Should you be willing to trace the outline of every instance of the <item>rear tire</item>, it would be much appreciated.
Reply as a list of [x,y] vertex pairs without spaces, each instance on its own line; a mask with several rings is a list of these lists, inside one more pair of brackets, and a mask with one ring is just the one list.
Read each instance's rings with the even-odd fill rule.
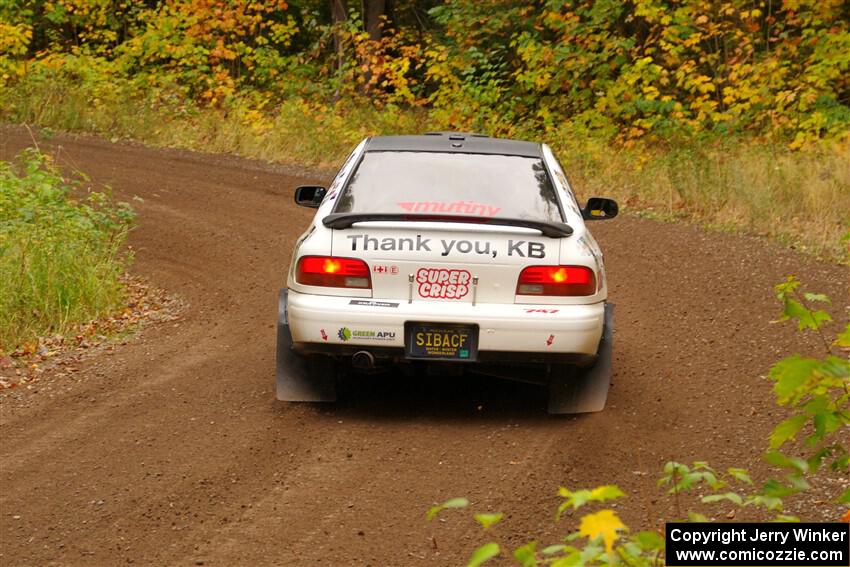
[[336,400],[337,362],[334,358],[318,355],[301,355],[293,349],[293,341],[286,314],[286,290],[281,290],[279,302],[279,316],[277,326],[276,370],[276,391],[277,399],[284,401],[319,402],[332,402]]
[[606,304],[603,332],[599,345],[595,363],[586,369],[562,365],[553,365],[550,372],[548,413],[553,414],[570,414],[596,412],[604,410],[613,373],[613,304]]

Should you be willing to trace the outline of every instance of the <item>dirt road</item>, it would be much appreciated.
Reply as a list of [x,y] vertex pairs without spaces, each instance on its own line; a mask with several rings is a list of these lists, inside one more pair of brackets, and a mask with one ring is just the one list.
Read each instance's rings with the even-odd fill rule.
[[[132,271],[181,296],[189,305],[179,322],[153,326],[111,355],[90,360],[72,382],[48,376],[33,390],[3,394],[0,405],[0,565],[448,565],[460,563],[480,540],[466,513],[447,514],[445,522],[426,523],[424,513],[432,504],[460,494],[470,498],[476,511],[505,511],[508,518],[491,533],[516,543],[533,536],[553,541],[557,486],[577,488],[615,482],[631,496],[617,506],[627,523],[648,528],[671,516],[670,504],[654,486],[661,467],[666,460],[708,459],[719,466],[750,466],[757,471],[767,432],[778,419],[767,382],[759,377],[778,357],[800,348],[791,327],[769,324],[777,312],[771,285],[797,272],[810,288],[830,294],[840,306],[847,302],[848,271],[753,239],[627,217],[592,227],[606,252],[612,299],[617,305],[615,381],[605,413],[559,419],[545,414],[545,392],[529,385],[478,379],[448,378],[414,383],[397,376],[366,380],[334,406],[277,403],[274,396],[274,346],[277,291],[284,281],[292,245],[312,213],[292,204],[294,185],[328,180],[325,175],[227,157],[148,149],[94,139],[59,136],[42,145],[59,152],[60,163],[87,172],[96,182],[111,184],[120,198],[135,201],[141,223],[130,239],[137,258]],[[7,159],[31,141],[25,131],[0,128],[0,158]],[[830,517],[835,509],[823,504],[806,515]]]

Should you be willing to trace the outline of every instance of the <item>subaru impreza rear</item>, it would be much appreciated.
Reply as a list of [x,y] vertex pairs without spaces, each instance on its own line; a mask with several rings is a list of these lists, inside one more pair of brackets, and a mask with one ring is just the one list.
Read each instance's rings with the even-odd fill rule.
[[290,401],[333,401],[339,376],[343,373],[433,369],[469,370],[549,385],[551,413],[571,413],[603,409],[611,376],[613,308],[607,301],[607,285],[602,254],[584,221],[613,218],[617,213],[616,202],[594,197],[581,209],[562,169],[549,148],[542,144],[465,134],[438,134],[368,138],[356,147],[329,188],[307,186],[296,189],[296,203],[318,209],[312,223],[296,243],[286,288],[281,290],[278,323],[277,398]]

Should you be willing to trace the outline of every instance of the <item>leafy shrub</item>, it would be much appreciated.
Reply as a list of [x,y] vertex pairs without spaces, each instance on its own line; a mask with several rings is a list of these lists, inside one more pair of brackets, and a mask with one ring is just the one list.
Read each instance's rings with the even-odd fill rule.
[[137,139],[152,143],[240,153],[251,157],[337,165],[362,136],[434,130],[463,130],[546,141],[567,164],[577,186],[588,194],[599,191],[655,216],[690,219],[788,241],[839,261],[850,261],[850,246],[839,240],[850,224],[850,2],[791,0],[777,2],[673,0],[568,0],[526,4],[512,0],[434,0],[396,3],[377,33],[366,31],[362,6],[349,2],[346,18],[330,17],[328,2],[313,0],[151,0],[147,2],[87,0],[35,3],[28,0],[0,1],[0,119]]
[[113,202],[108,192],[96,192],[87,187],[85,177],[78,174],[74,180],[65,178],[49,157],[34,149],[28,149],[17,156],[16,163],[0,162],[0,350],[11,350],[27,340],[50,333],[61,333],[71,324],[100,316],[118,307],[123,297],[119,279],[129,258],[121,249],[135,215],[127,204]]
[[[366,33],[362,10],[352,9],[342,21],[332,21],[325,2],[272,0],[155,0],[147,2],[87,0],[48,2],[36,9],[28,0],[7,0],[0,8],[0,84],[11,84],[28,74],[28,67],[48,55],[89,55],[111,61],[127,76],[149,75],[181,84],[194,102],[218,106],[245,88],[260,89],[273,98],[290,94],[357,95],[374,102],[433,107],[454,127],[505,135],[522,126],[550,132],[568,121],[625,142],[646,137],[664,141],[671,136],[750,132],[778,137],[796,147],[847,137],[850,120],[850,8],[845,1],[789,0],[778,2],[673,0],[564,0],[528,4],[511,0],[455,0],[403,3],[387,13],[380,33]],[[414,13],[414,18],[399,17],[401,12]]]
[[[691,505],[733,504],[738,510],[762,509],[761,517],[772,514],[775,521],[797,522],[798,518],[783,513],[784,499],[811,489],[807,479],[825,464],[838,475],[850,474],[850,458],[846,436],[850,421],[850,323],[831,340],[823,327],[832,320],[830,314],[816,306],[830,303],[826,295],[801,291],[799,279],[792,276],[775,287],[777,298],[783,304],[779,321],[793,320],[801,331],[812,331],[819,334],[823,345],[823,357],[804,358],[796,354],[782,359],[769,372],[778,406],[789,406],[792,414],[774,427],[764,459],[785,477],[780,480],[768,479],[758,490],[746,469],[730,468],[723,472],[717,471],[706,462],[696,462],[691,465],[668,461],[658,482],[673,500],[674,521],[708,522],[710,518],[691,509]],[[475,567],[509,552],[521,567],[595,565],[662,566],[665,547],[662,526],[632,533],[613,509],[603,508],[580,517],[578,526],[550,546],[534,540],[514,548],[498,541],[488,541],[471,552],[468,567]],[[557,494],[562,500],[554,517],[557,523],[567,510],[577,510],[588,505],[595,506],[627,496],[615,485],[604,485],[591,489],[572,490],[561,486]],[[467,508],[470,504],[466,498],[454,498],[428,510],[426,517],[431,521],[446,509]],[[503,519],[503,513],[476,513],[472,517],[485,531]],[[806,434],[801,448],[803,456],[789,455],[779,450],[787,443],[795,441],[802,431]],[[850,488],[834,499],[848,508],[841,520],[850,522]]]

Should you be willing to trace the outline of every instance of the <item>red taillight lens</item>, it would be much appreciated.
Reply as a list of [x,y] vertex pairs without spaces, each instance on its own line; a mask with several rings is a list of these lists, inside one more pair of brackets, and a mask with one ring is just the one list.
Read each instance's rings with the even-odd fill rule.
[[531,266],[524,269],[519,276],[516,293],[520,295],[566,296],[588,296],[596,293],[596,279],[594,271],[584,266]]
[[317,286],[349,288],[370,289],[371,283],[369,269],[364,261],[356,259],[326,256],[305,256],[299,260],[296,271],[296,281],[301,284]]

